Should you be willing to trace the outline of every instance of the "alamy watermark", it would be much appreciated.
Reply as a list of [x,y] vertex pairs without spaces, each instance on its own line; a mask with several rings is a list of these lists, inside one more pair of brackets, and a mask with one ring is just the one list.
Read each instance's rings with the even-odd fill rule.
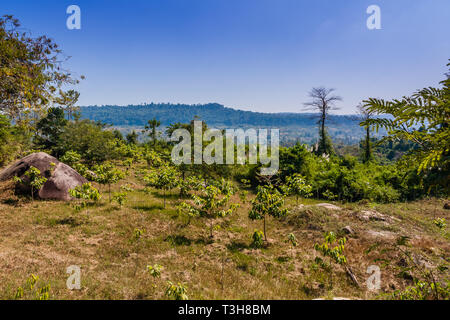
[[381,10],[379,6],[377,5],[371,5],[367,8],[366,13],[370,15],[366,21],[366,25],[369,30],[380,30],[381,28]]
[[70,15],[67,19],[66,21],[66,25],[69,30],[80,30],[81,28],[81,10],[79,6],[77,5],[71,5],[67,7],[66,12],[66,13]]
[[76,265],[71,265],[73,266],[69,266],[66,270],[66,273],[70,275],[66,281],[66,285],[69,290],[80,290],[81,288],[81,269],[80,267]]
[[[71,5],[67,7],[66,12],[69,16],[66,21],[66,25],[69,30],[81,30],[81,8],[77,5]],[[371,5],[367,8],[366,13],[370,15],[367,19],[366,25],[369,30],[381,30],[381,8],[377,5]]]
[[366,283],[368,290],[372,291],[376,291],[380,290],[381,286],[381,274],[380,267],[375,265],[370,265],[367,269],[366,273],[371,275],[367,279]]
[[[171,154],[173,163],[177,165],[184,164],[225,164],[229,165],[238,164],[262,164],[261,175],[273,175],[277,173],[279,168],[279,129],[270,129],[270,139],[268,139],[269,129],[249,129],[244,131],[243,129],[228,129],[224,130],[214,129],[209,129],[203,132],[203,125],[202,121],[194,121],[193,133],[186,129],[178,129],[174,131],[169,140],[179,142],[174,147]],[[204,147],[203,142],[211,142]],[[270,149],[268,145],[270,142]]]

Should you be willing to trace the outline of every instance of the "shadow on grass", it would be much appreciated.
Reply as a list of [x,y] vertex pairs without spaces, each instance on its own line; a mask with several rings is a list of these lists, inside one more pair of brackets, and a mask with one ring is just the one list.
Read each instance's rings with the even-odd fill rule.
[[238,242],[234,241],[227,245],[227,249],[233,252],[241,251],[245,249],[249,249],[250,247],[246,244],[242,242]]
[[287,256],[280,256],[276,258],[276,261],[279,263],[285,263],[291,260],[291,258]]
[[172,234],[165,239],[163,240],[167,242],[168,242],[172,245],[177,246],[190,246],[192,242],[192,240],[188,238],[183,235],[177,235],[173,236]]
[[82,225],[83,223],[82,221],[78,221],[76,218],[72,217],[66,217],[68,218],[56,219],[51,219],[50,223],[52,224],[50,225],[67,225],[71,227],[77,227]]
[[18,199],[14,199],[10,198],[11,199],[6,199],[1,201],[2,204],[13,206],[17,206],[19,204],[19,200]]
[[208,237],[209,238],[203,238],[203,237],[193,240],[195,239],[190,239],[183,235],[170,235],[164,239],[164,241],[169,242],[171,245],[176,246],[189,246],[193,243],[194,243],[198,245],[208,245],[214,243],[214,240]]
[[[169,194],[167,192],[165,196],[164,196],[163,192],[160,192],[154,191],[150,194],[156,198],[161,199],[163,200],[164,198],[167,200],[165,201],[172,200],[179,200],[181,195],[173,193]],[[182,196],[181,198],[183,198]]]
[[145,211],[149,212],[157,210],[162,210],[164,209],[163,205],[155,204],[151,204],[153,205],[137,205],[132,207],[133,209],[138,210]]

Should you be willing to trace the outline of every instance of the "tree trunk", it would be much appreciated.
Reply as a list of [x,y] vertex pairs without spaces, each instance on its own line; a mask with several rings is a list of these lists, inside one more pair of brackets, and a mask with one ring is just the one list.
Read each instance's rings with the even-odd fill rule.
[[264,233],[264,238],[267,243],[266,228],[266,219],[265,214],[263,219]]
[[324,110],[322,114],[321,127],[321,137],[322,151],[323,153],[327,153],[326,146],[325,127],[325,120],[326,118],[325,107]]
[[213,223],[211,219],[210,226],[210,237],[212,240],[213,236]]
[[372,156],[370,141],[370,129],[368,126],[366,129],[366,134],[365,151],[364,162],[369,162]]

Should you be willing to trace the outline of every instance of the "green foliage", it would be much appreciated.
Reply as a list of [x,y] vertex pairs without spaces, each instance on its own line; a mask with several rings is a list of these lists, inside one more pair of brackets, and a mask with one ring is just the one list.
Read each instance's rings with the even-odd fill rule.
[[80,163],[81,161],[81,155],[74,151],[70,150],[69,149],[60,159],[60,161],[72,167],[75,165]]
[[148,123],[145,127],[145,131],[149,131],[149,138],[150,136],[152,143],[153,141],[153,145],[155,145],[157,141],[157,129],[161,124],[162,123],[155,118],[152,118],[154,119],[148,121]]
[[179,175],[178,171],[174,168],[170,166],[163,166],[157,170],[151,171],[144,177],[144,181],[145,181],[148,187],[153,187],[160,190],[163,190],[164,194],[164,208],[166,204],[166,192],[178,187],[179,183]]
[[35,192],[39,191],[47,181],[47,178],[43,177],[40,170],[32,166],[23,174],[28,178],[26,179],[21,179],[18,177],[14,177],[13,179],[15,183],[24,183],[26,184],[30,187],[31,197],[33,201]]
[[434,273],[436,271],[416,262],[416,259],[414,255],[410,250],[411,246],[409,242],[410,238],[406,236],[400,236],[396,242],[392,249],[400,253],[405,259],[405,264],[398,268],[401,270],[400,275],[408,273],[408,275],[414,280],[414,285],[410,286],[403,290],[397,290],[388,296],[392,299],[399,300],[446,300],[450,299],[450,283],[447,279],[439,282]]
[[118,192],[113,194],[112,201],[117,203],[118,204],[122,207],[125,204],[127,200],[127,195],[129,195],[125,192]]
[[404,290],[397,290],[391,294],[391,298],[395,300],[431,300],[436,299],[436,295],[444,300],[450,300],[450,281],[444,284],[418,280],[416,279],[413,286],[409,286]]
[[95,174],[95,179],[97,183],[104,185],[108,185],[109,200],[111,203],[111,184],[115,184],[116,183],[125,177],[125,173],[115,167],[110,163],[106,163],[102,165],[98,165],[94,166],[93,170]]
[[150,167],[158,168],[165,165],[165,161],[161,158],[160,154],[159,154],[154,150],[147,150],[144,156],[145,159]]
[[119,156],[117,149],[122,143],[116,140],[112,131],[104,130],[104,125],[86,120],[81,120],[83,121],[68,122],[60,136],[58,147],[57,146],[59,154],[64,154],[69,151],[74,151],[78,153],[87,164],[92,165],[115,159]]
[[74,198],[82,201],[81,202],[80,204],[76,205],[76,209],[79,210],[89,205],[90,204],[97,202],[100,198],[101,197],[99,191],[95,188],[93,187],[91,183],[86,183],[81,186],[78,186],[73,189],[69,190],[69,194]]
[[298,198],[300,197],[304,197],[306,198],[311,196],[312,194],[312,186],[308,184],[307,184],[305,179],[302,175],[298,174],[294,174],[292,175],[287,177],[286,180],[286,184],[288,188],[290,194],[292,194],[296,196],[297,204],[298,202]]
[[344,264],[347,262],[346,258],[343,253],[345,248],[346,238],[344,237],[338,239],[334,232],[330,232],[325,235],[323,244],[315,244],[314,249],[319,252],[325,257],[329,257],[332,261],[338,264]]
[[59,160],[62,162],[70,166],[71,167],[81,175],[87,179],[93,181],[91,180],[95,180],[95,178],[90,170],[88,170],[88,167],[83,164],[82,161],[81,155],[74,151],[68,150]]
[[[333,270],[333,262],[340,265],[346,264],[347,260],[344,254],[346,239],[345,237],[338,239],[334,232],[328,232],[324,238],[324,242],[321,244],[316,243],[313,248],[320,253],[323,258],[319,257],[315,257],[315,263],[325,270],[329,272],[330,276],[330,285],[332,288],[333,284],[332,276]],[[324,260],[324,259],[328,259],[328,263]]]
[[181,196],[185,196],[188,195],[189,191],[197,191],[201,189],[202,187],[202,181],[199,177],[195,176],[189,176],[184,179],[180,179],[179,183],[180,193]]
[[175,285],[171,281],[167,281],[167,287],[165,293],[165,295],[169,298],[176,300],[187,300],[189,299],[187,295],[187,287],[183,284],[179,283]]
[[131,241],[134,242],[138,242],[144,234],[146,230],[137,228],[135,230],[134,228],[133,235]]
[[133,130],[132,132],[126,135],[126,140],[128,144],[137,145],[138,143],[138,134]]
[[282,194],[275,188],[271,185],[267,186],[258,186],[258,190],[257,194],[255,198],[252,202],[252,208],[248,215],[251,220],[264,220],[264,232],[265,240],[267,240],[266,233],[266,216],[271,216],[275,218],[279,218],[285,216],[287,213],[287,209],[283,209],[285,198],[286,197]]
[[33,298],[37,300],[49,300],[50,296],[51,286],[50,284],[43,285],[41,286],[37,286],[39,281],[39,276],[32,274],[27,280],[25,285],[17,288],[15,295],[15,300],[25,299],[29,300]]
[[52,154],[58,158],[59,154],[57,147],[60,143],[60,138],[63,131],[68,122],[65,118],[64,110],[61,108],[49,108],[45,117],[41,118],[37,124],[37,134],[35,137],[35,143],[38,149],[51,150]]
[[445,229],[447,225],[446,224],[446,219],[444,218],[436,218],[433,222],[440,230],[444,230]]
[[61,61],[64,60],[58,47],[52,40],[45,36],[41,36],[34,38],[30,37],[30,33],[23,31],[18,20],[9,15],[0,17],[0,54],[1,58],[0,79],[0,113],[6,114],[20,126],[28,127],[50,102],[58,104],[61,102],[64,87],[71,84],[75,84],[79,81],[72,78],[72,74],[61,67]]
[[262,248],[264,243],[264,235],[263,231],[257,230],[255,230],[252,236],[252,240],[251,247],[256,248]]
[[241,190],[239,193],[239,197],[242,203],[246,203],[247,201],[247,197],[249,192],[246,190]]
[[390,118],[382,117],[373,119],[369,119],[361,123],[362,126],[369,126],[375,129],[383,128],[389,133],[385,140],[403,139],[417,144],[417,148],[412,150],[409,156],[410,162],[419,164],[417,169],[419,173],[434,170],[439,170],[439,177],[435,182],[441,184],[447,184],[450,174],[450,128],[449,124],[450,114],[450,79],[448,78],[442,82],[443,88],[426,88],[418,91],[410,97],[404,97],[398,100],[387,101],[378,99],[371,99],[364,101],[367,110],[379,115],[390,115]]
[[201,189],[199,194],[192,195],[193,203],[182,202],[178,208],[180,213],[184,213],[191,217],[200,217],[210,219],[210,237],[213,238],[213,219],[223,218],[233,213],[239,206],[238,204],[229,204],[229,201],[234,191],[230,183],[223,179],[220,183],[216,181],[215,185],[210,185],[205,188]]
[[123,185],[119,188],[122,190],[126,192],[131,192],[133,191],[133,187],[132,189],[129,184],[124,184],[126,185]]
[[154,278],[160,278],[161,275],[161,271],[164,269],[163,266],[156,264],[152,265],[154,266],[149,265],[148,264],[147,269],[150,275]]
[[287,237],[287,242],[291,243],[292,246],[296,247],[298,243],[296,236],[292,233],[290,233]]
[[322,194],[325,199],[330,200],[336,200],[337,196],[332,192],[329,190],[327,190]]
[[13,159],[18,148],[18,144],[15,136],[13,131],[13,127],[11,124],[9,119],[5,115],[0,114],[0,167],[1,167]]

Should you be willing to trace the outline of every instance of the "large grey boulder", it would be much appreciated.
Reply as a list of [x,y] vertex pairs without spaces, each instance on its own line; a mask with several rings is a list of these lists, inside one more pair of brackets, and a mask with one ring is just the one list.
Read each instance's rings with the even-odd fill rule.
[[[35,194],[41,199],[48,199],[68,201],[72,199],[67,191],[88,182],[86,179],[73,169],[67,165],[59,161],[55,158],[43,152],[39,152],[27,156],[0,172],[0,181],[4,181],[12,179],[16,176],[26,182],[28,178],[23,174],[32,166],[40,170],[42,175],[48,179],[42,188]],[[31,190],[27,183],[17,184],[16,192],[23,194],[30,194]]]

